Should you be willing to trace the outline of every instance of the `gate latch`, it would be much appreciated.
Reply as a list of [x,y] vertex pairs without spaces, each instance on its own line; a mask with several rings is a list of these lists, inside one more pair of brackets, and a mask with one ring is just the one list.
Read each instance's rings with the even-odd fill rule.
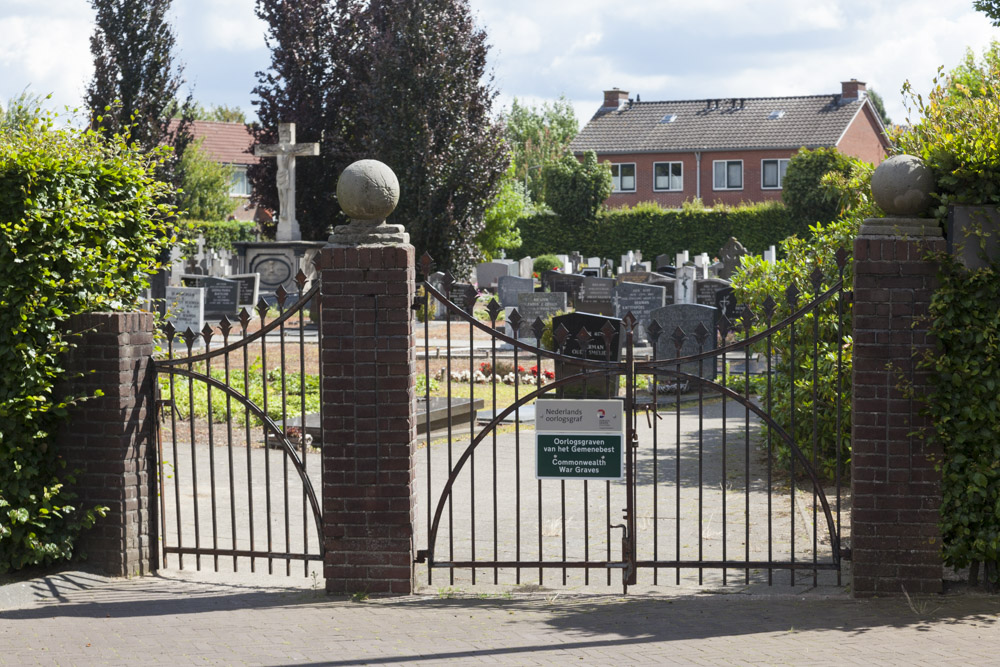
[[[158,417],[159,421],[163,422],[165,419],[163,412],[163,408],[170,407],[176,414],[177,409],[172,399],[160,399],[156,401],[156,410]],[[178,412],[178,417],[180,416]]]

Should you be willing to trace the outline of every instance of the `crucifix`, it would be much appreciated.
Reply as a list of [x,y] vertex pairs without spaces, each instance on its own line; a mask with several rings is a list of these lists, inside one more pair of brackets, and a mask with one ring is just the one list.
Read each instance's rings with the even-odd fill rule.
[[301,241],[301,233],[295,214],[295,165],[296,157],[319,156],[319,143],[295,143],[295,123],[279,123],[279,143],[275,144],[255,146],[254,154],[260,157],[275,157],[277,161],[277,186],[279,198],[279,214],[276,235],[276,241]]

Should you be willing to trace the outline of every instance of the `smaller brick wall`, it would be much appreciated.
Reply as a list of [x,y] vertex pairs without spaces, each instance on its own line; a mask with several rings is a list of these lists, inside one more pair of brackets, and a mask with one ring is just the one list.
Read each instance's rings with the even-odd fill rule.
[[153,447],[151,443],[153,408],[151,404],[153,335],[153,315],[148,313],[92,313],[73,317],[67,327],[76,346],[67,355],[66,368],[69,379],[60,388],[64,395],[92,395],[99,389],[105,395],[87,400],[70,409],[68,421],[57,437],[56,444],[70,471],[78,470],[73,488],[84,507],[109,506],[108,514],[80,539],[77,551],[86,555],[87,565],[110,575],[127,576],[146,574],[155,569],[155,505]]
[[321,277],[322,324],[320,337],[323,386],[323,508],[326,590],[331,593],[410,594],[413,589],[413,558],[414,456],[416,437],[414,394],[416,368],[411,306],[415,291],[415,259],[413,245],[380,245],[359,247],[326,246],[317,263]]
[[910,384],[916,397],[924,393],[929,381],[926,373],[916,370],[918,355],[933,348],[925,318],[936,283],[936,265],[923,259],[928,251],[944,251],[944,239],[919,240],[894,237],[861,237],[855,241],[852,447],[852,591],[855,596],[934,593],[941,591],[942,569],[938,523],[940,502],[940,475],[934,468],[933,458],[938,454],[912,433],[927,424],[919,414],[920,402],[909,395],[903,385]]

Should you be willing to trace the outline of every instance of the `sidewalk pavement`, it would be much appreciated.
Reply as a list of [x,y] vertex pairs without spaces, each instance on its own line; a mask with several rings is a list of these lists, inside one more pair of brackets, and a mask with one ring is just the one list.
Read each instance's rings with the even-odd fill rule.
[[747,593],[643,596],[572,595],[549,593],[454,598],[443,595],[355,600],[325,596],[320,583],[296,578],[165,571],[160,575],[130,580],[106,578],[79,572],[66,572],[0,588],[0,664],[173,664],[351,665],[511,663],[515,664],[837,664],[994,664],[1000,651],[1000,599],[978,595],[940,596],[934,598],[854,600],[840,589],[759,595]]

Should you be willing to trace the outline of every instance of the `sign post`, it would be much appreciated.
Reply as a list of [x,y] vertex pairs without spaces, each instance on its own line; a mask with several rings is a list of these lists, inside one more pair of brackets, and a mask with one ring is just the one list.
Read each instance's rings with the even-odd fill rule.
[[624,478],[624,432],[623,403],[618,400],[563,400],[541,399],[536,402],[536,479],[564,479],[617,480]]

